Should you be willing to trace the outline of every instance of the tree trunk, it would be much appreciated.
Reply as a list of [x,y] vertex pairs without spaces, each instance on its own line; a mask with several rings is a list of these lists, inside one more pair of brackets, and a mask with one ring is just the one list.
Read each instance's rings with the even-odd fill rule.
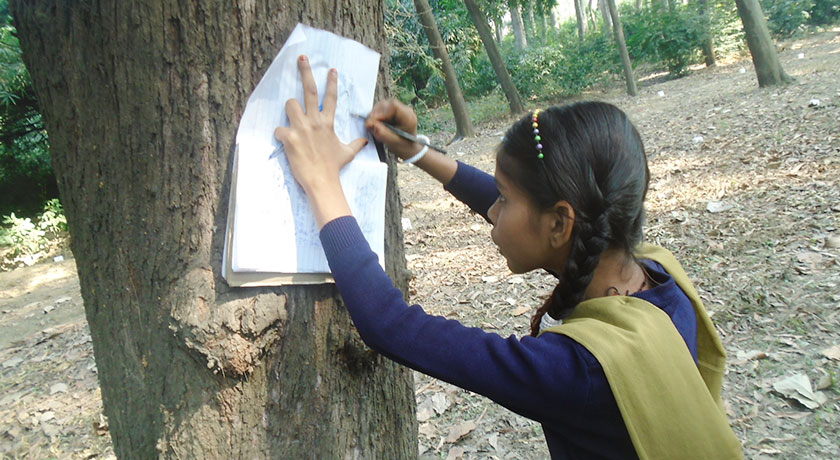
[[602,23],[603,30],[603,34],[609,36],[610,31],[613,27],[613,22],[609,10],[607,0],[597,0],[599,9],[601,13],[603,20],[603,25]]
[[501,45],[503,38],[503,24],[501,19],[494,19],[493,22],[494,27],[495,37],[497,44]]
[[716,65],[716,59],[714,53],[714,38],[712,32],[708,0],[698,0],[699,12],[703,29],[704,37],[702,45],[702,50],[704,57],[705,64],[708,68]]
[[531,3],[527,3],[529,4],[525,7],[523,19],[525,27],[526,35],[531,42],[535,41],[536,33],[536,26],[533,9],[533,5]]
[[[557,13],[555,7],[549,7],[549,21],[550,27],[553,33],[557,33],[556,32],[559,26],[559,22]],[[580,1],[582,0],[575,0]]]
[[624,35],[616,5],[614,0],[606,0],[612,21],[615,40],[619,50],[625,75],[627,90],[628,94],[632,96],[636,96],[637,92],[635,79],[632,66],[626,44]]
[[574,0],[574,4],[576,16],[579,39],[583,39],[586,34],[587,30],[587,22],[586,22],[584,9],[583,0]]
[[511,111],[514,115],[519,115],[525,111],[521,98],[506,68],[501,55],[494,41],[488,24],[485,16],[474,0],[465,0],[465,3],[474,24],[484,45],[489,58],[505,95],[509,103]]
[[510,1],[508,3],[511,16],[512,29],[514,34],[515,45],[517,49],[522,50],[527,47],[527,38],[522,17],[519,6]]
[[458,80],[447,50],[437,27],[435,19],[428,0],[414,0],[415,7],[431,46],[434,56],[441,64],[445,79],[445,86],[456,123],[456,138],[470,137],[474,136],[474,132]]
[[[381,0],[283,2],[223,2],[139,0],[101,1],[11,0],[15,23],[50,138],[51,152],[72,239],[86,315],[91,332],[104,406],[118,458],[292,458],[296,459],[417,458],[417,448],[412,373],[363,347],[333,285],[232,289],[219,277],[236,129],[250,93],[298,21],[357,39],[387,56]],[[386,209],[386,268],[400,287],[406,288],[399,201],[392,167]],[[378,97],[387,95],[387,62],[381,64]]]
[[794,81],[782,68],[773,42],[770,36],[765,17],[757,0],[736,0],[736,4],[744,29],[747,42],[752,58],[760,87],[777,85]]

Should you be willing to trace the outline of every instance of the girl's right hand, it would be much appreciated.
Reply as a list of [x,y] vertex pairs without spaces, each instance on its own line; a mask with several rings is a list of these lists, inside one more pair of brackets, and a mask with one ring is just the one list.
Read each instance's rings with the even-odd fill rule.
[[416,136],[417,128],[417,117],[413,109],[397,100],[389,99],[378,102],[374,107],[365,123],[366,128],[371,132],[376,140],[382,143],[393,153],[403,160],[410,158],[420,151],[423,146],[400,137],[382,123],[386,123]]

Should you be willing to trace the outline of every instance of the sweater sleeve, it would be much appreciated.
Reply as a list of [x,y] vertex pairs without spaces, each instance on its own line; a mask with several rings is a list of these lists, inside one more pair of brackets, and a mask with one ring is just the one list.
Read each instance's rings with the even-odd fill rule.
[[[548,338],[526,337],[520,340],[512,336],[507,338],[475,328],[466,327],[457,321],[427,314],[417,305],[409,306],[378,263],[376,255],[370,249],[353,217],[347,216],[333,220],[323,227],[320,236],[332,273],[345,304],[362,338],[369,347],[394,360],[419,371],[488,397],[516,412],[536,420],[556,419],[559,413],[567,420],[581,415],[590,388],[589,375],[591,365],[574,341],[557,334],[550,334]],[[553,395],[547,400],[543,397],[547,394]]]
[[489,209],[499,196],[499,193],[493,176],[474,167],[458,161],[458,167],[455,175],[444,188],[454,196],[483,217],[489,222],[489,219],[487,214]]

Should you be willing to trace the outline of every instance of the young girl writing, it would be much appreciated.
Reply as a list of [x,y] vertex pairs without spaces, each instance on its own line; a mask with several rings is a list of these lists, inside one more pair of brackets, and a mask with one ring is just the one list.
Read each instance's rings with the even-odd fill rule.
[[492,223],[491,237],[514,274],[542,268],[556,275],[559,281],[550,298],[531,321],[531,337],[506,338],[423,312],[418,305],[409,306],[381,268],[349,210],[339,180],[339,172],[367,142],[363,138],[344,145],[333,132],[337,85],[336,70],[330,70],[323,106],[319,111],[318,92],[305,56],[298,61],[304,86],[304,105],[293,99],[286,104],[291,127],[279,127],[274,134],[284,145],[294,175],[308,196],[335,281],[361,337],[371,348],[404,365],[488,397],[514,411],[541,423],[552,458],[742,459],[741,446],[727,423],[720,395],[725,355],[719,338],[694,289],[681,267],[666,250],[641,243],[648,175],[647,162],[639,134],[622,111],[606,103],[590,102],[532,112],[513,125],[498,148],[495,177],[396,136],[383,122],[415,134],[417,119],[412,109],[394,100],[377,103],[365,124],[377,139],[405,162],[416,165],[440,181],[448,191]]

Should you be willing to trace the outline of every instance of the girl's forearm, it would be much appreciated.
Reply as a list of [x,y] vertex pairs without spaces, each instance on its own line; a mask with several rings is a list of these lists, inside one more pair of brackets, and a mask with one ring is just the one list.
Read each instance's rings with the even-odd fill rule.
[[327,223],[339,217],[351,215],[351,211],[345,195],[341,186],[340,181],[336,180],[315,185],[311,185],[305,188],[305,191],[315,218],[319,230]]
[[449,183],[454,176],[458,167],[457,162],[453,159],[444,155],[430,148],[429,152],[414,164],[442,183],[445,187]]

